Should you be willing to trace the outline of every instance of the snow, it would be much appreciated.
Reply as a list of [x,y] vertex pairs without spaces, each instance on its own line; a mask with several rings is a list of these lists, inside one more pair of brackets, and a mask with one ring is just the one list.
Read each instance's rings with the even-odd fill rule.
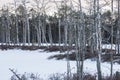
[[[66,60],[54,60],[56,59],[49,60],[48,57],[55,54],[61,54],[58,52],[48,52],[41,50],[37,50],[31,51],[27,50],[14,49],[10,50],[0,50],[0,72],[1,80],[10,80],[10,78],[13,74],[14,73],[10,72],[9,68],[11,68],[18,71],[16,72],[20,74],[29,73],[40,74],[40,78],[41,76],[44,80],[48,80],[47,79],[50,74],[59,73],[65,73],[67,69],[66,67],[67,63]],[[88,59],[84,61],[84,71],[85,73],[89,73],[95,75],[97,72],[96,65],[96,61],[93,61]],[[104,76],[110,75],[110,64],[106,62],[101,64],[102,65],[101,69],[102,67],[102,74],[104,74]],[[71,68],[71,72],[74,73],[76,72],[76,62],[74,61],[70,61]],[[120,64],[119,66],[116,62],[116,64],[114,64],[113,69],[114,72],[119,71],[120,71]]]
[[[97,73],[96,61],[92,61],[88,59],[89,60],[85,60],[84,64],[85,62],[84,67],[84,71],[85,73],[89,73],[93,75],[96,75]],[[111,63],[105,62],[101,64],[102,75],[105,76],[110,76],[110,64]],[[116,63],[113,65],[113,73],[117,72],[115,71],[120,71],[120,65]]]
[[58,54],[58,52],[51,52],[53,53],[44,52],[41,50],[30,51],[28,50],[22,51],[24,50],[19,50],[13,49],[15,50],[6,50],[4,51],[0,50],[0,75],[2,80],[9,80],[9,78],[13,75],[9,70],[9,68],[13,68],[13,69],[17,70],[17,73],[22,74],[25,72],[30,73],[36,73],[40,74],[40,76],[44,78],[48,76],[45,76],[51,74],[56,73],[62,73],[66,72],[67,68],[66,70],[66,61],[50,60],[46,59],[51,55]]
[[111,48],[111,45],[112,44],[103,44],[102,47],[102,49],[112,49],[110,48],[114,49],[115,51],[116,46],[114,43]]

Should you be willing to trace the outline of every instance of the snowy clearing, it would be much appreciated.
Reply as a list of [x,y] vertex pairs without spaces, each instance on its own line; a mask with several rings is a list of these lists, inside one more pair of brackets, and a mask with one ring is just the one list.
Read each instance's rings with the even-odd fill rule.
[[[10,80],[10,77],[13,75],[11,71],[10,73],[9,67],[10,68],[17,70],[17,73],[21,74],[28,73],[40,74],[40,77],[44,79],[44,80],[48,80],[47,79],[50,74],[59,73],[65,73],[67,69],[66,68],[67,63],[66,60],[53,60],[55,59],[50,60],[46,59],[50,56],[56,54],[61,54],[58,52],[45,52],[42,50],[38,50],[32,51],[26,50],[14,49],[12,50],[0,50],[0,70],[1,80]],[[96,65],[96,61],[86,60],[85,59],[84,67],[84,71],[85,73],[89,73],[95,75],[97,72]],[[110,64],[105,62],[106,63],[102,63],[102,74],[105,76],[109,76],[110,74]],[[76,62],[74,61],[70,61],[71,67],[71,71],[72,73],[76,73]],[[120,64],[119,66],[116,62],[114,65],[113,71],[116,72],[116,71],[120,71]]]

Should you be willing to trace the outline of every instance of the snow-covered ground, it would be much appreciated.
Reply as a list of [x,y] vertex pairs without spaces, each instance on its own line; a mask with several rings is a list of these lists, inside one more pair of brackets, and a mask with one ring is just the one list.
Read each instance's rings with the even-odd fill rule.
[[[40,74],[40,78],[41,77],[45,80],[47,80],[47,78],[50,74],[59,73],[65,73],[67,69],[66,67],[67,63],[66,65],[66,60],[54,60],[56,59],[48,60],[47,58],[52,55],[57,54],[61,54],[58,52],[45,52],[42,50],[28,51],[30,50],[11,49],[13,50],[0,50],[0,79],[3,80],[10,80],[10,78],[13,74],[14,73],[10,72],[9,68],[11,68],[17,70],[17,73],[22,74],[24,74],[24,72],[38,74]],[[96,61],[86,60],[85,59],[84,68],[84,72],[87,73],[93,74],[93,75],[97,73],[96,66]],[[110,64],[108,63],[102,63],[102,73],[103,73],[105,77],[106,76],[110,74]],[[71,72],[74,73],[76,72],[76,62],[74,61],[70,61],[71,68]],[[116,62],[116,64],[114,64],[113,72],[114,70],[114,72],[119,71],[120,71],[120,64],[119,66]]]

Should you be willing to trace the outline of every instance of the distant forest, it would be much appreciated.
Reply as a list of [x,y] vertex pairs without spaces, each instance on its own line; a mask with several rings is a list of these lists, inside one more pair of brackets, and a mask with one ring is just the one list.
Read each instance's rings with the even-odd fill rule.
[[[79,32],[77,27],[82,25],[85,29],[85,33],[84,33],[86,37],[85,38],[87,44],[90,44],[91,38],[92,40],[91,36],[93,36],[95,32],[95,27],[93,27],[97,24],[95,24],[97,12],[91,11],[90,13],[86,13],[83,11],[81,12],[78,10],[73,9],[72,7],[67,5],[61,4],[59,7],[57,12],[52,15],[49,15],[45,13],[44,7],[39,7],[39,5],[36,1],[37,7],[37,9],[32,8],[28,11],[26,7],[26,5],[27,3],[23,1],[22,4],[18,5],[17,6],[16,1],[14,4],[15,8],[13,12],[11,12],[7,6],[3,6],[0,12],[0,43],[8,43],[6,44],[12,43],[16,44],[21,43],[25,44],[26,43],[38,43],[39,45],[42,43],[64,43],[66,39],[68,42],[70,38],[73,44],[74,42],[75,44],[75,35],[78,31]],[[102,39],[102,43],[107,43],[108,45],[111,41],[111,33],[113,33],[113,43],[116,43],[117,41],[117,33],[119,21],[117,12],[112,13],[111,11],[105,11],[103,12],[98,12],[100,13],[101,31]],[[111,30],[113,27],[113,32],[111,32]],[[83,15],[81,16],[81,13]],[[67,40],[66,38],[67,35]],[[81,32],[80,34],[82,34]],[[41,9],[42,8],[44,9]],[[71,36],[73,37],[70,37]]]

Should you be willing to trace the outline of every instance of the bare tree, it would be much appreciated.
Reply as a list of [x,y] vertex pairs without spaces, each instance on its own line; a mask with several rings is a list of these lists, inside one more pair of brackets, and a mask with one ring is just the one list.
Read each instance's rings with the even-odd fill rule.
[[19,32],[18,23],[17,10],[17,2],[18,1],[14,0],[15,12],[15,20],[16,32],[16,36],[17,42],[16,40],[17,44],[19,44],[19,35],[18,37]]
[[117,37],[116,35],[117,39],[117,51],[119,55],[120,53],[120,44],[119,46],[120,42],[120,25],[119,27],[120,23],[120,0],[117,0],[118,6],[118,24],[117,33]]
[[19,5],[17,9],[18,15],[19,15],[19,19],[21,23],[22,31],[23,29],[22,34],[23,34],[22,37],[22,41],[23,45],[25,45],[27,41],[26,37],[27,39],[27,29],[25,23],[25,10],[23,5]]
[[[26,31],[25,31],[26,36],[25,37],[27,37],[27,40],[25,40],[25,42],[28,41],[28,45],[30,45],[30,26],[29,26],[29,18],[27,13],[26,3],[27,1],[26,0],[22,0],[22,4],[24,9],[24,17],[25,19],[24,19],[25,22],[24,22],[24,27],[25,27],[24,29],[25,29]],[[25,39],[26,39],[26,38]]]
[[84,62],[86,47],[85,32],[84,17],[84,15],[82,9],[81,0],[78,0],[78,14],[74,16],[77,16],[77,21],[76,19],[77,23],[76,21],[74,25],[75,31],[75,39],[76,53],[76,58],[77,68],[77,72],[78,80],[83,80],[83,72]]
[[2,9],[2,25],[3,29],[2,27],[3,31],[3,42],[5,42],[7,44],[11,43],[10,42],[10,22],[9,11],[8,6],[4,6]]
[[52,22],[55,20],[51,21],[53,20],[49,20],[48,27],[49,27],[48,30],[49,32],[48,33],[50,45],[53,46],[53,38],[52,33],[52,29],[51,26],[52,28],[51,24],[55,22]]
[[[62,16],[58,16],[58,28],[59,34],[59,39],[58,44],[59,42],[59,48],[62,42],[61,27],[63,22],[61,17]],[[56,3],[55,4],[56,8],[58,9],[58,15],[59,15],[59,13],[61,13],[59,9],[60,9],[60,6],[62,6],[62,1],[58,1],[55,0],[50,2]],[[59,4],[60,4],[60,5],[59,6]]]
[[[113,72],[113,51],[112,53],[113,45],[113,20],[111,20],[111,27],[112,25],[111,30],[111,72],[110,70],[111,74],[110,72],[111,80],[112,80]],[[112,17],[113,15],[113,0],[111,0],[111,7]]]
[[36,6],[37,6],[37,10],[38,14],[37,12],[38,18],[38,26],[36,26],[37,34],[38,47],[39,46],[41,45],[41,27],[40,14],[40,0],[35,0]]
[[100,12],[100,7],[99,3],[100,5],[99,0],[96,0],[96,5],[97,9],[95,10],[97,10],[96,23],[96,44],[98,45],[96,45],[97,59],[97,66],[98,76],[98,80],[102,80],[101,67],[101,55],[102,51],[101,46],[102,39],[101,34],[101,25]]
[[[37,22],[38,22],[37,25],[38,23],[37,28],[37,38],[38,44],[40,47],[41,43],[45,43],[43,42],[47,43],[46,36],[46,24],[47,24],[46,20],[47,18],[46,14],[47,4],[50,2],[47,0],[48,1],[40,0],[34,0],[35,4],[36,4],[37,12],[38,19]],[[50,25],[49,28],[50,30]]]

